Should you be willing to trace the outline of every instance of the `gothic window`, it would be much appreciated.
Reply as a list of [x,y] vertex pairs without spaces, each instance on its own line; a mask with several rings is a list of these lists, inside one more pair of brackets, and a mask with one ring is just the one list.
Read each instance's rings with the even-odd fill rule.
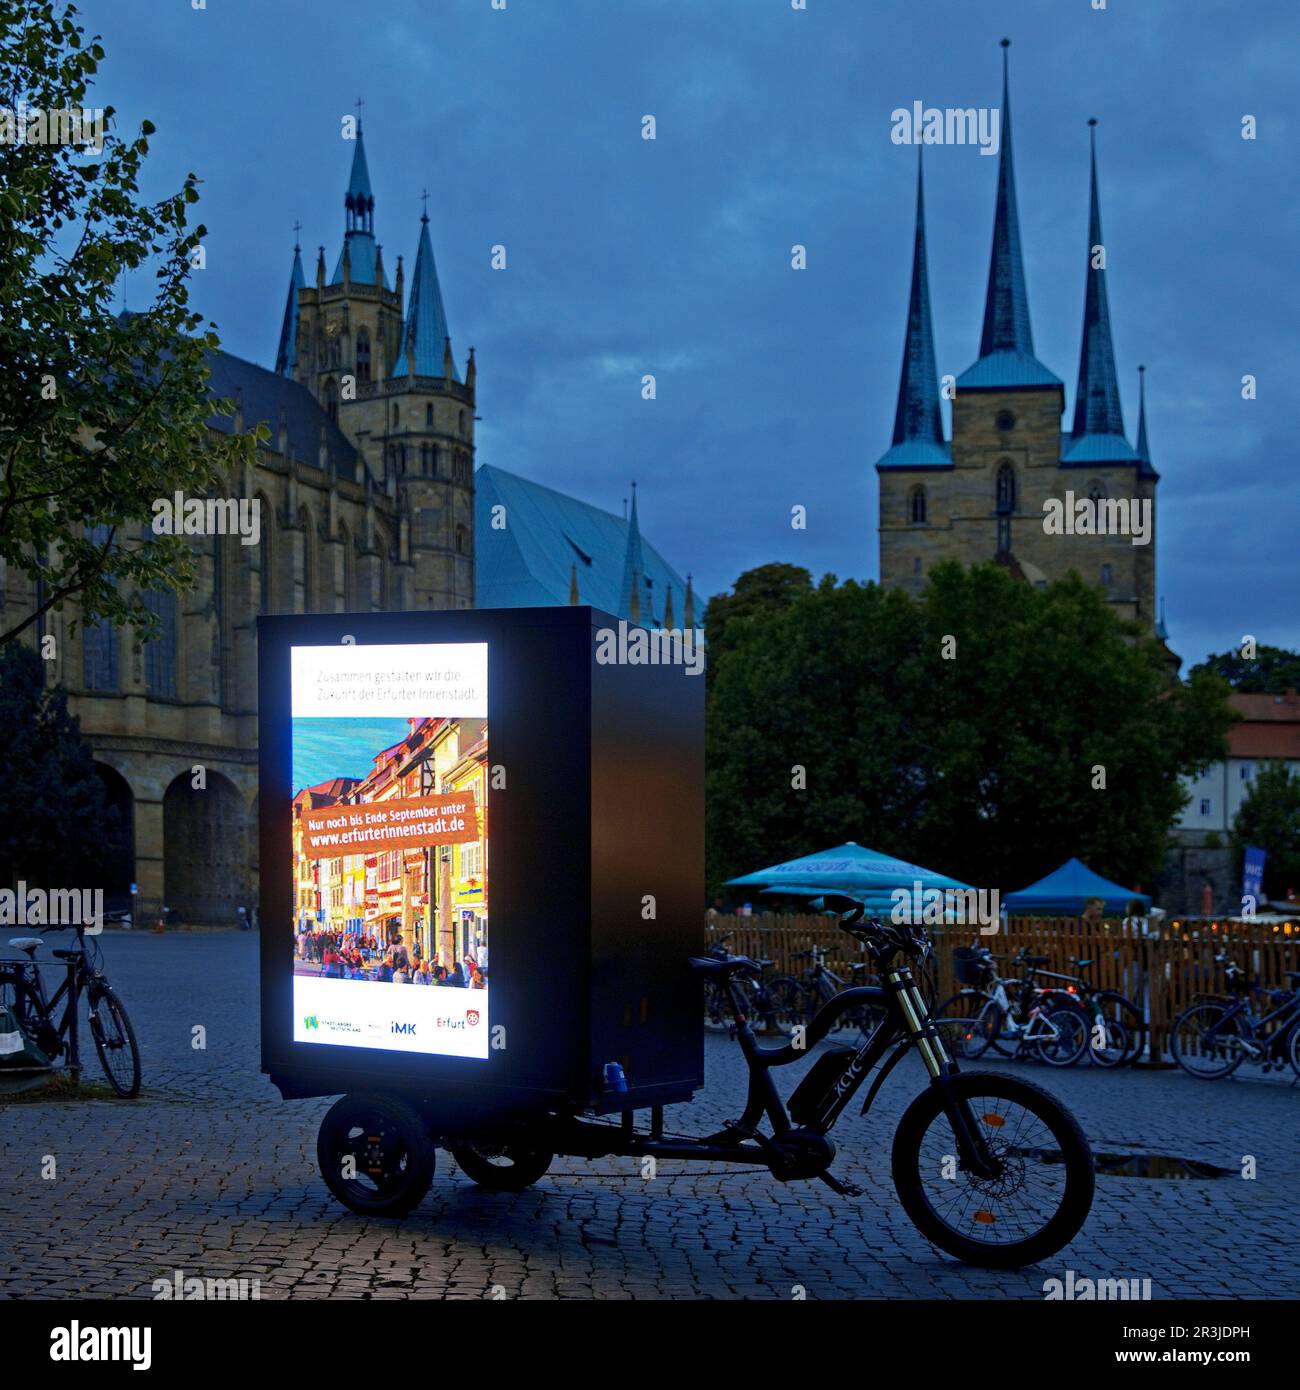
[[329,339],[329,364],[334,367],[340,367],[342,358],[340,337],[336,334],[332,334]]
[[918,556],[914,558],[913,571],[914,576],[919,577],[922,575],[922,558]]
[[468,554],[468,533],[467,528],[463,525],[457,525],[455,532],[455,548],[457,553],[462,554]]
[[998,468],[996,476],[996,509],[999,516],[1009,516],[1015,512],[1017,503],[1015,470],[1009,462],[1003,462]]
[[1112,584],[1112,566],[1109,564],[1103,564],[1101,568],[1101,582],[1103,587],[1110,588]]
[[337,383],[331,378],[326,381],[324,391],[326,413],[333,422],[337,423],[339,415],[339,393]]
[[425,411],[425,422],[426,428],[432,428],[434,423],[433,412],[433,404],[427,403]]
[[462,409],[459,413],[459,427],[461,435],[465,436],[467,432],[466,427],[466,412]]
[[268,614],[272,612],[273,598],[273,590],[272,533],[275,521],[275,511],[271,504],[263,497],[259,496],[255,500],[260,509],[261,517],[259,568],[259,613]]
[[177,596],[172,590],[152,590],[144,595],[144,605],[158,620],[158,635],[144,645],[144,657],[146,689],[149,695],[161,698],[175,698],[177,694]]
[[[83,682],[86,690],[111,692],[118,690],[118,645],[116,628],[102,619],[85,625],[83,632]],[[108,526],[101,524],[89,529],[87,539],[99,546],[105,545],[109,537]]]
[[357,333],[356,352],[356,374],[359,382],[368,382],[371,378],[371,346],[369,334],[365,328],[360,328]]
[[393,429],[397,428],[399,423],[400,411],[398,404],[394,403],[392,411],[392,425]]
[[927,523],[927,498],[924,486],[916,486],[910,493],[909,517],[912,524],[923,525]]

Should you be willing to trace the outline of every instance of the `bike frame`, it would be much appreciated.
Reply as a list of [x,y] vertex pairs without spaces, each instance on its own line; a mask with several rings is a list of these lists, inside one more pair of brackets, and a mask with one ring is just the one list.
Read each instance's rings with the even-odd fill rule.
[[[87,961],[83,939],[79,930],[77,954],[64,960],[64,977],[52,996],[47,996],[40,967],[34,960],[12,961],[21,968],[13,980],[16,996],[23,995],[29,1000],[37,1015],[36,1021],[50,1027],[65,1046],[68,1070],[74,1082],[79,1082],[82,1070],[79,1049],[79,1012],[77,1006],[82,993],[86,993],[92,1006],[97,1003],[98,991]],[[66,997],[62,1018],[56,1020],[55,1012]]]
[[[825,1136],[854,1097],[866,1077],[892,1047],[893,1051],[869,1089],[860,1113],[866,1115],[887,1075],[911,1047],[917,1047],[933,1086],[941,1092],[943,1109],[952,1126],[961,1162],[983,1178],[996,1172],[967,1102],[955,1094],[951,1083],[958,1070],[931,1016],[908,965],[881,965],[885,986],[861,986],[845,990],[823,1005],[801,1038],[779,1047],[763,1047],[754,1035],[735,976],[726,980],[737,1022],[737,1036],[750,1074],[743,1116],[720,1133],[700,1139],[671,1139],[662,1137],[662,1107],[654,1107],[651,1133],[638,1135],[633,1126],[633,1112],[625,1111],[617,1142],[607,1138],[614,1127],[573,1118],[554,1136],[558,1151],[594,1158],[614,1154],[750,1164],[778,1170],[785,1156],[778,1146],[783,1138],[794,1134]],[[883,1004],[886,1018],[846,1059],[844,1069],[818,1102],[814,1120],[795,1129],[772,1078],[771,1069],[808,1058],[811,1048],[827,1036],[839,1014],[865,1003]],[[758,1127],[766,1116],[773,1135],[763,1135]]]
[[[1213,1040],[1220,1030],[1243,1015],[1246,1037],[1236,1039],[1246,1044],[1257,1057],[1269,1057],[1286,1041],[1293,1027],[1300,1023],[1300,995],[1291,994],[1266,1015],[1256,1015],[1247,996],[1238,996],[1224,1014],[1206,1033],[1207,1040]],[[1227,1005],[1229,999],[1225,996],[1203,995],[1201,999]],[[1268,1037],[1260,1037],[1260,1031],[1271,1026],[1272,1030]]]

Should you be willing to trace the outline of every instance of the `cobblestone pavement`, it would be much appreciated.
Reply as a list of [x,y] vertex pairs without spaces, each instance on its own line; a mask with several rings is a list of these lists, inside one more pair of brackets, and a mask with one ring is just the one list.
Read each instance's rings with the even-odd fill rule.
[[[441,1151],[435,1187],[415,1214],[401,1221],[359,1219],[332,1200],[315,1169],[315,1133],[328,1101],[284,1103],[258,1069],[256,936],[234,932],[168,936],[105,934],[106,969],[132,1014],[142,1046],[145,1091],[136,1102],[58,1102],[0,1106],[0,1297],[150,1296],[152,1281],[178,1270],[203,1277],[260,1279],[262,1297],[601,1298],[790,1298],[800,1286],[809,1298],[1041,1298],[1048,1277],[1151,1278],[1154,1298],[1294,1297],[1300,1288],[1295,1155],[1300,1089],[1268,1078],[1204,1083],[1174,1072],[1119,1073],[1002,1063],[1051,1088],[1073,1109],[1097,1150],[1174,1153],[1234,1170],[1224,1179],[1176,1181],[1100,1176],[1093,1213],[1081,1236],[1049,1262],[1017,1273],[970,1270],[937,1253],[912,1227],[894,1198],[887,1157],[897,1118],[925,1080],[913,1057],[888,1080],[868,1121],[851,1109],[834,1132],[841,1152],[834,1171],[867,1189],[859,1200],[840,1200],[820,1183],[780,1185],[766,1175],[662,1162],[655,1180],[643,1181],[633,1160],[557,1160],[551,1173],[522,1196],[483,1193]],[[707,1040],[707,1087],[694,1104],[668,1110],[668,1128],[699,1133],[738,1113],[743,1071],[733,1043],[712,1034]],[[1256,1158],[1257,1178],[1237,1177],[1245,1154]],[[206,1028],[206,1051],[191,1048],[192,1028]],[[45,1155],[58,1163],[54,1180],[41,1177]]]

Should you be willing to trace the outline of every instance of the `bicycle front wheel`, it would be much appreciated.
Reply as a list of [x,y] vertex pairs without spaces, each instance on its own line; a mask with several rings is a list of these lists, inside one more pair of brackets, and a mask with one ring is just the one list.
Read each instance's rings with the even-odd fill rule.
[[133,1098],[138,1095],[141,1082],[141,1072],[138,1046],[132,1025],[121,1001],[111,988],[105,988],[90,1011],[91,1034],[103,1069],[111,1087],[120,1098]]
[[978,1176],[957,1158],[958,1148],[940,1086],[934,1084],[911,1103],[901,1120],[892,1148],[892,1174],[901,1204],[920,1232],[935,1245],[967,1263],[992,1268],[1018,1268],[1053,1255],[1074,1238],[1086,1219],[1093,1201],[1095,1177],[1092,1152],[1074,1116],[1044,1089],[1016,1077],[978,1072],[951,1075],[948,1082],[954,1102],[963,1107],[989,1155],[993,1173]]
[[1092,1035],[1090,1039],[1090,1054],[1094,1063],[1104,1067],[1119,1066],[1135,1062],[1144,1052],[1146,1037],[1146,1024],[1140,1009],[1124,995],[1110,991],[1101,991],[1093,1000],[1097,1013],[1092,1019]]
[[1076,1064],[1088,1048],[1089,1024],[1086,1016],[1077,1006],[1064,1006],[1050,1009],[1039,1015],[1033,1026],[1035,1030],[1033,1043],[1037,1057],[1046,1064],[1057,1067],[1067,1067]]

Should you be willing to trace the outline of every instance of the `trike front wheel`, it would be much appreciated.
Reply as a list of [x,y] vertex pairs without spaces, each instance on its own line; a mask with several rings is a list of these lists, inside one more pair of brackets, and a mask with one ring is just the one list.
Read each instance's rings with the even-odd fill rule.
[[896,1191],[908,1216],[927,1239],[964,1262],[991,1268],[1018,1268],[1050,1256],[1067,1244],[1081,1228],[1093,1201],[1095,1175],[1091,1150],[1074,1116],[1044,1089],[1018,1078],[991,1073],[960,1073],[946,1079],[952,1103],[963,1107],[987,1154],[992,1171],[979,1175],[961,1157],[941,1085],[935,1084],[915,1099],[903,1115],[893,1143],[892,1166]]
[[426,1122],[414,1105],[399,1096],[376,1093],[349,1093],[336,1102],[322,1121],[317,1143],[318,1166],[327,1185],[336,1198],[357,1214],[373,1216],[402,1216],[412,1211],[425,1196],[433,1180],[436,1162],[435,1148]]

